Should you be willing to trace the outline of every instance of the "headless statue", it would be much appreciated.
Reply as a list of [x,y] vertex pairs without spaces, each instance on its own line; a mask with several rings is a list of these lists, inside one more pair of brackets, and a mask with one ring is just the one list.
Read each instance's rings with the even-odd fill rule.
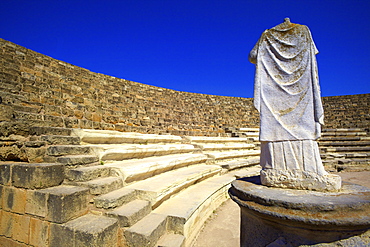
[[336,175],[329,175],[324,168],[320,156],[318,145],[316,141],[321,136],[321,127],[324,123],[324,114],[321,100],[316,59],[317,50],[307,26],[291,23],[288,17],[284,22],[263,32],[257,43],[249,55],[250,62],[256,64],[254,104],[260,114],[260,130],[261,152],[260,163],[262,167],[261,176],[262,184],[276,187],[330,191],[338,190],[341,186],[341,178]]

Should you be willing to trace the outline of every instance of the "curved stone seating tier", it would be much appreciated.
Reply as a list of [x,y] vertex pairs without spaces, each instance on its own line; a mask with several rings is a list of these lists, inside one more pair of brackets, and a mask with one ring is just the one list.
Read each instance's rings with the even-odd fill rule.
[[[323,162],[330,169],[330,165],[335,170],[351,169],[353,170],[362,169],[370,170],[370,137],[366,130],[361,128],[352,128],[348,129],[342,128],[337,129],[323,129],[321,138],[318,141]],[[247,136],[252,137],[256,142],[258,139],[258,128],[228,128],[224,130],[227,133],[231,133],[232,136],[241,137],[243,138]],[[259,144],[255,142],[257,149]]]
[[228,152],[217,152],[215,151],[211,152],[207,152],[208,155],[216,160],[230,159],[237,158],[241,158],[251,156],[256,156],[260,154],[260,151],[258,150],[250,150],[234,151],[235,150]]
[[104,161],[113,160],[121,160],[135,158],[141,158],[151,156],[168,155],[172,154],[194,152],[199,150],[192,145],[186,144],[173,144],[172,143],[163,145],[159,144],[134,145],[110,144],[112,145],[99,145],[89,146],[94,154],[98,156],[100,160]]
[[251,149],[255,148],[255,145],[253,144],[239,143],[231,143],[221,144],[215,143],[217,144],[201,144],[203,145],[196,144],[196,147],[200,148],[202,151],[206,151],[219,150],[217,151],[224,150],[243,149]]
[[351,129],[324,129],[322,133],[322,137],[318,140],[322,158],[324,163],[328,166],[332,166],[335,170],[339,171],[344,169],[359,170],[370,169],[370,137],[367,132],[363,129],[359,128],[355,128]]
[[[0,166],[10,173],[5,186],[17,186],[27,190],[27,214],[47,223],[50,234],[49,243],[61,246],[70,246],[71,242],[80,243],[84,246],[114,246],[118,241],[119,232],[123,232],[123,236],[128,246],[189,246],[210,214],[223,202],[228,198],[227,193],[230,184],[237,176],[253,176],[260,170],[255,156],[259,154],[258,145],[249,138],[221,137],[186,137],[167,135],[128,133],[113,131],[70,129],[47,127],[34,127],[32,141],[27,145],[36,147],[43,142],[44,159],[51,163],[38,165],[34,164]],[[13,192],[6,189],[6,196]],[[248,167],[256,167],[249,171]]]
[[199,164],[204,163],[208,160],[208,156],[201,154],[196,154],[188,153],[186,154],[161,156],[159,157],[153,157],[135,160],[129,160],[113,162],[108,163],[104,166],[110,168],[112,173],[122,178],[126,183],[130,183],[134,181],[141,180],[158,174],[164,172],[176,169],[184,166],[188,166],[192,164]]
[[181,143],[183,139],[179,136],[167,135],[143,134],[132,132],[121,132],[109,130],[102,130],[80,129],[73,129],[71,134],[76,136],[80,138],[82,142],[92,144],[106,144],[129,143],[138,143],[142,144],[153,143],[159,143],[163,142],[168,143]]
[[232,137],[245,137],[255,141],[258,141],[259,139],[259,128],[226,128],[225,131],[226,133],[230,133]]
[[230,144],[231,143],[237,142],[240,143],[251,143],[251,139],[247,138],[241,138],[223,137],[214,137],[196,136],[186,136],[184,137],[183,137],[186,142],[191,143],[225,143],[225,142]]
[[[1,175],[0,180],[3,195],[10,202],[3,206],[3,223],[12,226],[15,217],[30,217],[44,223],[50,233],[49,243],[61,246],[70,246],[71,242],[80,243],[84,246],[115,246],[122,235],[128,246],[190,246],[209,215],[223,202],[228,198],[227,191],[231,183],[235,178],[258,175],[259,171],[259,144],[254,137],[210,137],[192,136],[184,137],[168,135],[125,133],[116,131],[80,130],[46,127],[32,128],[33,134],[27,146],[43,151],[45,163],[38,164],[26,163],[14,163],[0,165]],[[324,131],[319,143],[324,162],[338,166],[346,161],[369,164],[369,138],[364,130],[336,130]],[[255,129],[248,129],[241,131],[233,129],[234,133],[250,133],[243,136],[259,136]],[[23,197],[27,199],[22,211],[20,204]],[[13,232],[4,232],[4,236],[12,236]],[[8,231],[13,231],[11,226]]]

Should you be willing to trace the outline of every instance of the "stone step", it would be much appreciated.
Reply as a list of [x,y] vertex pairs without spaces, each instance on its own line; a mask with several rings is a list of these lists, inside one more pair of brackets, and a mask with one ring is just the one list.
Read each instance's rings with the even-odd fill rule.
[[252,157],[250,158],[242,159],[234,161],[228,162],[218,163],[221,167],[230,171],[231,170],[238,169],[251,166],[258,165],[260,162],[260,157]]
[[330,141],[335,142],[340,142],[357,141],[370,141],[370,137],[358,136],[347,137],[325,136],[327,137],[322,137],[318,139],[319,145],[322,142]]
[[42,135],[40,138],[41,141],[45,141],[47,144],[52,145],[79,145],[80,143],[80,139],[79,137],[71,136],[52,135]]
[[151,213],[135,224],[129,228],[124,231],[124,235],[128,246],[133,247],[144,247],[142,246],[150,247],[155,246],[159,239],[166,233],[166,229],[167,219],[166,215]]
[[227,192],[231,182],[236,179],[232,175],[228,174],[221,176],[207,179],[184,190],[167,200],[154,210],[153,213],[168,216],[167,231],[183,235],[186,239],[185,246],[190,246],[191,243],[201,229],[205,222],[215,209],[219,207],[228,197]]
[[358,132],[340,132],[336,131],[334,132],[322,132],[321,135],[324,136],[367,136],[367,132],[366,131]]
[[140,220],[151,212],[151,205],[149,201],[136,199],[132,201],[106,213],[107,216],[116,218],[118,221],[120,227],[129,227],[131,226]]
[[248,150],[236,151],[232,150],[234,151],[216,152],[205,152],[205,154],[210,155],[208,156],[215,160],[217,160],[215,161],[226,159],[231,159],[247,157],[252,156],[257,156],[260,154],[260,150]]
[[363,158],[370,157],[370,153],[335,153],[331,153],[327,152],[329,153],[323,153],[319,155],[324,159],[330,160],[331,159],[338,159],[355,158]]
[[71,184],[76,186],[80,186],[89,188],[90,194],[94,195],[98,195],[105,194],[123,187],[123,182],[121,178],[119,177],[104,177],[100,178],[97,178],[89,181],[83,182],[66,182],[66,184]]
[[197,164],[207,162],[208,156],[204,154],[174,154],[176,155],[171,155],[156,157],[152,157],[140,159],[127,160],[116,162],[107,162],[104,166],[111,168],[114,173],[122,178],[126,183],[130,183],[136,181],[148,178],[160,173],[193,164]]
[[203,151],[215,151],[234,150],[253,149],[255,148],[255,146],[254,144],[244,143],[233,143],[217,144],[214,143],[210,144],[197,144],[196,147],[198,147]]
[[65,175],[66,173],[66,178],[70,181],[78,182],[82,182],[91,180],[102,177],[107,177],[111,175],[111,168],[103,165],[97,165],[95,166],[91,166],[74,168],[72,169],[66,170]]
[[97,162],[99,161],[99,158],[97,156],[93,155],[65,155],[67,156],[62,156],[57,158],[56,161],[65,165],[70,166],[85,165]]
[[323,141],[319,142],[320,147],[325,146],[343,146],[370,146],[370,141],[356,141],[348,142],[343,141],[337,142],[328,142],[330,141],[322,142]]
[[258,127],[252,128],[254,127],[245,128],[241,128],[227,127],[229,128],[225,128],[225,132],[229,133],[236,132],[259,132],[259,128]]
[[150,178],[137,182],[125,187],[127,188],[136,190],[138,193],[140,198],[147,200],[151,202],[153,208],[157,207],[161,203],[165,200],[179,191],[203,180],[221,173],[221,167],[214,165],[192,165],[192,166],[180,168],[173,171],[166,172]]
[[121,206],[126,203],[128,203],[138,198],[138,193],[135,189],[131,189],[124,187],[123,188],[115,190],[111,192],[98,196],[94,198],[94,203],[95,207],[100,208],[108,209],[115,208]]
[[337,172],[342,171],[350,172],[365,171],[370,171],[370,167],[369,164],[370,160],[367,160],[367,164],[366,162],[356,162],[341,164],[334,164],[335,167]]
[[361,128],[349,128],[347,129],[343,128],[339,128],[337,129],[322,129],[322,132],[364,132],[365,130]]
[[106,247],[117,246],[118,237],[118,233],[119,227],[116,219],[104,216],[100,216],[91,214],[88,214],[63,224],[52,224],[50,231],[50,246],[66,247],[77,246],[93,246]]
[[25,210],[27,214],[34,215],[42,218],[48,221],[58,223],[64,223],[72,219],[83,215],[87,213],[88,209],[89,195],[89,189],[81,187],[66,185],[59,186],[43,189],[39,190],[27,190],[27,201]]
[[352,158],[340,159],[338,160],[338,164],[365,164],[369,165],[370,163],[370,156],[367,157],[369,158],[356,158],[358,157]]
[[2,184],[29,189],[38,189],[52,187],[60,185],[64,181],[64,173],[65,169],[63,164],[50,163],[8,163],[0,166],[0,177],[3,182]]
[[370,147],[366,147],[359,146],[361,147],[354,146],[356,147],[322,147],[321,146],[320,151],[327,152],[366,152],[366,151],[370,152]]
[[260,174],[261,169],[262,169],[260,165],[252,165],[254,166],[249,166],[245,168],[237,170],[233,170],[227,174],[233,175],[236,179],[247,177],[255,176],[259,176]]
[[139,145],[125,144],[117,145],[111,144],[113,145],[100,145],[88,146],[99,156],[100,160],[106,161],[110,160],[114,160],[118,161],[121,160],[139,158],[143,158],[153,156],[158,156],[174,154],[185,153],[190,153],[194,152],[199,151],[199,148],[195,148],[193,145],[185,144],[163,144],[165,145],[157,144]]
[[368,153],[347,153],[346,152],[345,157],[352,158],[363,158],[370,157],[370,152],[366,152]]
[[[259,135],[250,135],[252,136],[247,136],[248,139],[252,142],[258,142],[259,140]],[[232,133],[232,137],[237,138],[235,137],[239,138],[242,138],[246,136],[244,133]]]
[[259,128],[239,128],[238,130],[241,132],[259,132]]
[[72,134],[72,130],[74,130],[69,128],[53,127],[31,127],[30,130],[30,134],[33,135],[39,136],[46,135],[54,135],[65,136],[69,136]]
[[122,132],[111,130],[101,130],[79,129],[73,129],[73,135],[80,137],[82,142],[93,144],[121,144],[125,143],[130,144],[137,144],[160,143],[181,143],[183,139],[179,136],[169,135],[146,134],[142,134],[134,132]]
[[156,245],[158,247],[184,247],[185,245],[185,238],[183,235],[171,233],[166,233],[168,234],[164,234],[158,241]]
[[250,143],[250,139],[246,138],[242,138],[224,137],[215,137],[197,136],[185,136],[184,139],[185,139],[187,143],[231,143],[235,142],[240,143]]
[[242,136],[251,137],[259,137],[259,132],[237,132],[237,134],[241,134]]
[[89,154],[91,153],[91,149],[89,146],[71,145],[57,145],[55,146],[49,146],[47,149],[47,154],[51,156],[56,156],[75,155],[84,155]]

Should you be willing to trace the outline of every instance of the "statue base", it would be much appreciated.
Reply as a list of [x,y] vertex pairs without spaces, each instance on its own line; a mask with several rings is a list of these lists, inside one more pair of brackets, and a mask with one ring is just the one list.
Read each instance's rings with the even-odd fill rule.
[[265,169],[260,171],[261,180],[262,184],[271,187],[275,187],[297,189],[309,190],[322,191],[339,191],[341,188],[341,176],[332,174],[320,175],[316,174],[316,173],[298,170],[285,170],[269,169]]
[[259,177],[251,177],[233,181],[232,186],[229,191],[230,197],[241,207],[241,221],[240,246],[301,246],[305,245],[332,246],[337,243],[341,246],[368,246],[370,242],[370,188],[348,183],[343,184],[341,191],[337,192],[324,192],[276,188],[263,186]]

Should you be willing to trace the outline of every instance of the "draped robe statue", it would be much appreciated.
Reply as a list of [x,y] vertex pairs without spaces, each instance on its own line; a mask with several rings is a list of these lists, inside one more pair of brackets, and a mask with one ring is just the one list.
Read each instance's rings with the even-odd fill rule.
[[262,167],[261,176],[262,183],[270,186],[319,190],[339,190],[341,181],[339,176],[328,175],[323,166],[316,140],[320,137],[324,116],[320,93],[316,56],[318,52],[314,43],[310,32],[307,26],[291,23],[287,17],[284,22],[264,32],[249,55],[250,62],[256,64],[254,104],[260,114],[260,130],[261,152],[260,163]]

